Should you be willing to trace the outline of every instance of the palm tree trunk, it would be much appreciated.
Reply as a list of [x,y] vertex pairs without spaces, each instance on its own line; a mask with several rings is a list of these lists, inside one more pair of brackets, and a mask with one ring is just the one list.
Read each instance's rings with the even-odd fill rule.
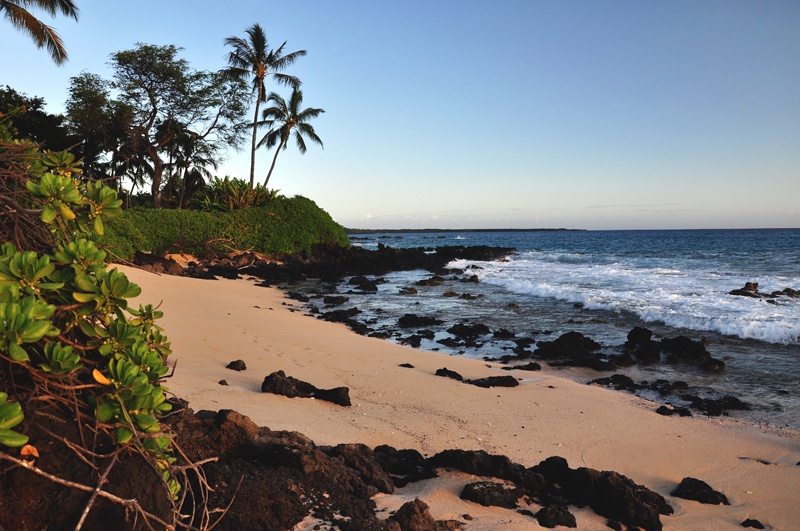
[[260,82],[255,109],[253,128],[251,152],[250,184],[251,189],[254,188],[254,181],[255,159],[256,149],[257,131],[258,113],[261,100],[263,96],[263,84]]
[[272,172],[274,168],[277,157],[286,140],[284,137],[276,150],[276,153],[273,159],[272,164],[269,171],[266,179],[264,183],[264,187],[266,188]]
[[161,198],[161,184],[163,172],[163,164],[151,147],[149,154],[153,163],[153,174],[151,192],[152,192],[154,208],[157,209],[162,209]]
[[188,166],[188,165],[184,167],[183,172],[183,176],[181,190],[179,199],[178,204],[178,209],[182,209],[186,185],[186,177]]

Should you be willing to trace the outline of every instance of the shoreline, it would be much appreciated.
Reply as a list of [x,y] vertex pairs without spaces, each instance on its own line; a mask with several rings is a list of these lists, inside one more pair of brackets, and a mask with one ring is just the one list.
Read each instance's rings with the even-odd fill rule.
[[[132,281],[143,287],[143,294],[133,304],[162,301],[164,331],[172,342],[177,369],[167,386],[195,409],[232,409],[273,430],[299,431],[322,445],[359,442],[374,447],[381,444],[416,449],[427,455],[453,447],[505,455],[515,462],[529,467],[552,455],[564,456],[570,465],[616,471],[668,498],[677,514],[661,518],[665,529],[731,529],[747,518],[755,518],[774,529],[789,529],[800,517],[800,509],[793,501],[800,483],[800,434],[786,430],[776,433],[729,419],[663,417],[656,414],[652,402],[612,390],[583,385],[549,372],[500,371],[502,365],[412,349],[378,339],[359,336],[342,325],[311,319],[275,288],[258,287],[250,280],[204,280],[155,274],[120,266]],[[323,388],[349,386],[353,407],[344,408],[313,399],[292,399],[260,392],[262,378],[277,370]],[[710,506],[670,497],[670,491],[685,476],[700,478],[728,496],[732,506]],[[520,387],[482,389],[433,375],[442,366],[471,378],[511,374],[522,379]],[[465,503],[436,491],[422,496],[437,519],[460,517]],[[514,511],[494,509],[467,524],[466,530],[490,529]],[[392,507],[392,497],[424,488],[413,484],[391,495],[381,495],[380,506]],[[605,529],[604,524],[595,518],[579,517],[579,529]],[[229,362],[243,358],[248,370],[237,372],[224,368]],[[587,510],[577,510],[576,515],[594,514]],[[403,363],[413,364],[413,369],[398,367]]]
[[416,234],[425,233],[433,233],[437,234],[446,233],[490,233],[494,232],[501,233],[528,232],[587,232],[588,229],[550,228],[513,228],[491,229],[438,229],[434,228],[422,229],[370,229],[348,228],[344,227],[345,234],[352,235],[375,234],[382,234],[389,233],[393,234],[402,233]]

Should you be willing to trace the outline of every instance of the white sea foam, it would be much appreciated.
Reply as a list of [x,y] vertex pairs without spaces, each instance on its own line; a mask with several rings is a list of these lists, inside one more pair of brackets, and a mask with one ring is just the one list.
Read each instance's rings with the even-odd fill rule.
[[[758,281],[760,290],[765,293],[786,288],[800,289],[797,279],[777,276],[748,277],[734,272],[714,270],[702,262],[674,258],[664,259],[619,258],[608,256],[538,252],[526,252],[510,262],[481,263],[483,269],[476,271],[481,281],[516,294],[549,298],[583,304],[585,308],[634,313],[645,321],[662,322],[669,326],[697,330],[711,330],[726,334],[774,343],[800,344],[800,300],[783,297],[775,298],[776,305],[760,299],[730,295],[729,291],[742,287],[746,281]],[[470,262],[456,261],[454,267],[466,267]]]

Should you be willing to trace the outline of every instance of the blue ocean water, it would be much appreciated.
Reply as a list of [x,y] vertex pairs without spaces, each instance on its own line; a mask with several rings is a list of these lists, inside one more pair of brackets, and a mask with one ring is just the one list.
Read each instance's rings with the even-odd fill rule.
[[[712,395],[733,394],[755,405],[754,411],[740,415],[751,421],[800,429],[800,299],[780,296],[759,299],[730,295],[730,291],[744,286],[745,282],[758,282],[761,293],[800,289],[800,229],[740,230],[499,232],[373,234],[353,237],[354,244],[373,249],[380,243],[393,247],[436,247],[442,245],[482,245],[515,247],[518,251],[502,262],[453,262],[450,267],[473,270],[481,283],[424,288],[412,298],[398,294],[399,289],[426,275],[423,271],[388,274],[377,296],[351,296],[351,304],[357,305],[376,326],[390,328],[403,313],[440,315],[448,321],[463,320],[482,322],[494,329],[501,327],[542,339],[552,339],[572,329],[589,336],[606,346],[609,353],[618,352],[632,326],[644,326],[665,337],[682,335],[705,340],[712,355],[727,362],[724,374],[709,376],[689,367],[660,365],[621,370],[635,379],[667,378],[689,380],[696,391]],[[436,339],[424,342],[422,347],[482,358],[504,353],[502,342],[473,351],[448,349],[434,341],[448,335],[436,329]],[[454,288],[480,298],[469,300],[442,297],[443,293]],[[586,380],[599,376],[592,371],[568,371],[572,377]],[[552,337],[535,336],[542,331],[552,332]]]

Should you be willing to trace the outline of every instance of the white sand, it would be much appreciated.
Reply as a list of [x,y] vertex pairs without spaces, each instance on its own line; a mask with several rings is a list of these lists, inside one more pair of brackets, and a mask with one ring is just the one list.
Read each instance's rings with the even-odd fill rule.
[[[172,344],[177,373],[166,385],[195,409],[233,409],[251,418],[256,424],[276,430],[300,431],[322,445],[356,442],[416,449],[429,456],[444,449],[457,448],[507,455],[511,460],[529,467],[552,455],[564,456],[573,468],[581,466],[616,471],[666,496],[676,514],[662,517],[665,530],[742,529],[739,524],[748,517],[758,519],[770,529],[800,529],[800,438],[795,432],[769,433],[730,419],[663,417],[653,412],[658,405],[627,394],[577,383],[559,376],[557,371],[528,372],[499,370],[500,365],[417,350],[354,334],[343,325],[319,321],[302,313],[277,289],[257,287],[249,280],[202,280],[159,275],[121,267],[144,291],[136,302],[162,304],[162,325]],[[536,521],[504,509],[489,509],[457,499],[467,475],[448,474],[439,479],[401,489],[394,495],[375,498],[385,514],[417,496],[430,505],[434,517],[455,519],[466,513],[475,517],[463,528],[468,531],[537,528]],[[353,407],[347,408],[311,399],[291,399],[260,392],[264,377],[277,369],[322,388],[349,386]],[[669,492],[685,476],[701,479],[728,496],[731,506],[710,506],[670,497]],[[469,378],[511,374],[523,379],[519,387],[483,389],[433,375],[444,366]],[[604,520],[588,510],[575,511],[580,529],[605,529]],[[239,373],[225,368],[229,361],[244,359],[248,369]],[[415,369],[400,368],[400,363],[411,363]],[[746,458],[768,460],[770,466]]]

